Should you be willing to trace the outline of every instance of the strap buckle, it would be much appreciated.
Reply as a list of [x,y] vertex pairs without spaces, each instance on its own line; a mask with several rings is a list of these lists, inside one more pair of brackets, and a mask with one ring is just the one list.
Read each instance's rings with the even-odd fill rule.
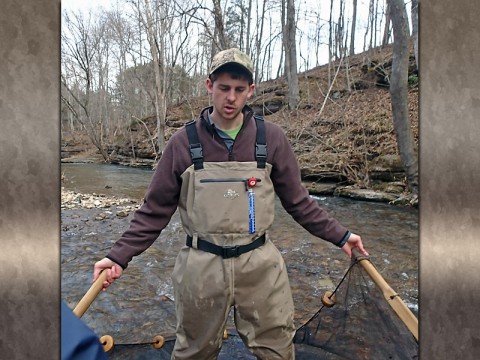
[[190,146],[190,154],[193,161],[204,158],[203,157],[203,150],[201,145],[199,144],[193,144],[191,145]]
[[262,144],[256,143],[256,156],[257,158],[266,159],[267,155],[267,146],[266,144]]
[[225,259],[231,258],[233,257],[237,257],[241,255],[239,251],[240,247],[239,245],[234,245],[236,246],[225,246],[221,247],[221,252],[222,252],[221,256]]

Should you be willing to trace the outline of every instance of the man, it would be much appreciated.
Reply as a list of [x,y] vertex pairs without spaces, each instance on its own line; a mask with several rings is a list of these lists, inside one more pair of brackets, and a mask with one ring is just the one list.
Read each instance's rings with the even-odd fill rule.
[[282,257],[272,242],[268,231],[273,221],[275,193],[279,197],[285,209],[308,231],[340,247],[350,256],[352,248],[357,247],[367,255],[359,236],[351,233],[336,220],[329,216],[308,193],[301,183],[299,167],[287,138],[279,127],[256,116],[246,103],[254,91],[252,62],[247,55],[236,48],[219,52],[214,58],[205,84],[214,105],[203,110],[198,120],[190,123],[173,135],[163,152],[141,208],[136,211],[129,228],[113,246],[107,257],[94,265],[94,280],[103,269],[108,272],[104,289],[121,276],[129,261],[149,247],[168,223],[178,206],[187,239],[177,258],[172,277],[174,285],[177,321],[176,338],[172,359],[216,359],[221,347],[223,329],[230,310],[234,306],[234,320],[239,333],[248,348],[260,359],[294,359],[293,337],[295,332],[293,317],[293,302],[286,267]]

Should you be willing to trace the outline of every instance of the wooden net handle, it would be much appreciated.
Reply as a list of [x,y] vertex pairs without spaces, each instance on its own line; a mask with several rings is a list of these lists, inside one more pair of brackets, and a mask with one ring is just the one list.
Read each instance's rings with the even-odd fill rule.
[[103,282],[106,281],[107,271],[102,271],[97,279],[83,297],[74,309],[73,311],[75,315],[81,318],[85,312],[98,295],[102,290],[103,286]]

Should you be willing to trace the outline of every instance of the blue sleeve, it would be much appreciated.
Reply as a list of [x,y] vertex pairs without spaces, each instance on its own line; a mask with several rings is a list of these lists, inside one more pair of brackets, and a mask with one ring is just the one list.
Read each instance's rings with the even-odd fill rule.
[[61,360],[108,360],[97,336],[81,319],[77,317],[67,305],[62,300],[61,305]]

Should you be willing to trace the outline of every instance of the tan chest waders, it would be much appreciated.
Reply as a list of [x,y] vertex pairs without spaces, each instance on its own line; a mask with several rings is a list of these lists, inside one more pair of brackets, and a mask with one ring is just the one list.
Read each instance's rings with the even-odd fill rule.
[[223,331],[230,309],[234,306],[234,319],[238,332],[249,349],[260,359],[294,359],[294,352],[292,342],[295,330],[293,322],[293,302],[285,264],[281,255],[268,237],[268,231],[274,220],[275,194],[270,175],[272,167],[266,162],[267,150],[264,120],[256,117],[257,133],[255,152],[256,161],[246,162],[204,162],[202,148],[193,122],[186,125],[193,165],[182,174],[182,188],[179,201],[179,210],[184,228],[187,234],[186,246],[179,252],[172,277],[174,285],[177,320],[177,337],[172,359],[216,359],[221,347]]
[[194,123],[187,124],[187,128],[193,165],[185,171],[182,176],[183,184],[179,204],[180,213],[183,225],[188,235],[186,245],[216,254],[225,258],[238,256],[254,249],[265,242],[265,233],[274,221],[274,202],[275,198],[273,186],[270,177],[271,165],[266,163],[266,154],[265,131],[263,120],[257,118],[257,137],[255,152],[256,162],[204,162],[202,151]]

